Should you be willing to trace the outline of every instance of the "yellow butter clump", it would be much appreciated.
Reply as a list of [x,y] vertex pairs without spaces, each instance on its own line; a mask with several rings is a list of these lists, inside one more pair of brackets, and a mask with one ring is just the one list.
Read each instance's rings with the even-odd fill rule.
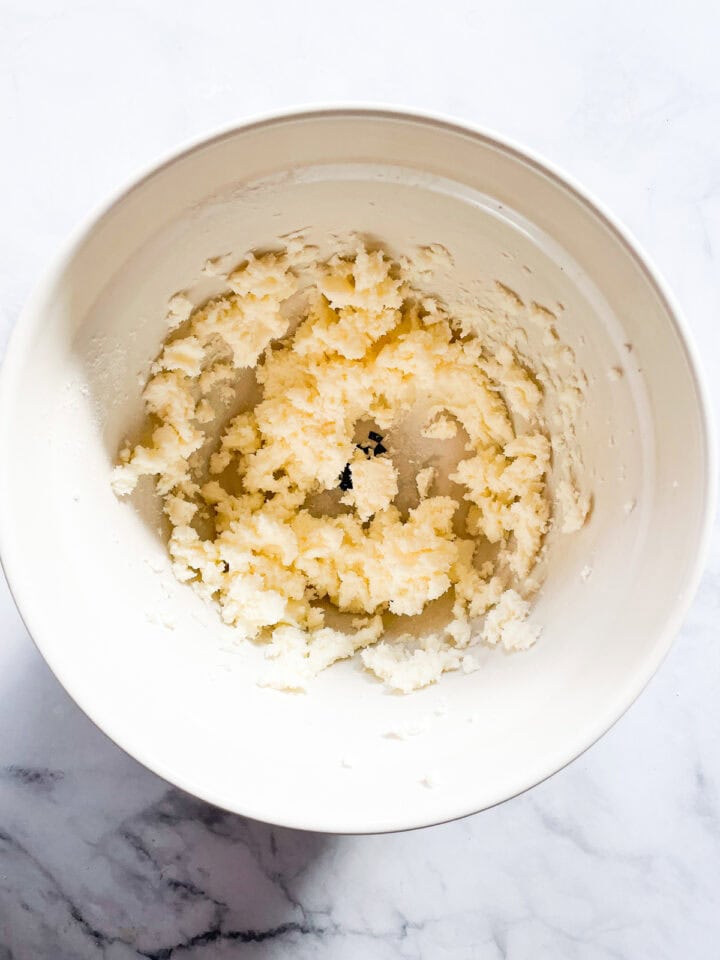
[[[318,261],[295,249],[249,257],[227,277],[228,292],[188,312],[172,307],[172,332],[154,364],[144,394],[148,421],[145,442],[124,449],[112,480],[117,494],[129,494],[142,476],[153,475],[171,527],[169,549],[176,576],[219,605],[222,619],[246,638],[268,640],[269,685],[300,689],[320,670],[361,650],[364,665],[390,686],[405,692],[435,681],[444,670],[476,668],[468,647],[483,638],[481,619],[488,613],[484,642],[522,648],[532,644],[537,633],[527,625],[522,583],[535,564],[551,517],[546,482],[552,448],[537,419],[543,391],[508,347],[488,353],[479,337],[465,335],[439,302],[414,292],[410,267],[360,245],[353,255]],[[358,430],[369,423],[383,439],[421,408],[424,438],[445,442],[464,430],[466,453],[449,476],[455,495],[430,495],[437,482],[437,467],[420,464],[414,479],[416,506],[398,507],[400,464],[394,447],[374,441],[358,445]],[[448,594],[453,614],[443,631],[385,641],[382,637],[389,622],[421,614],[429,604]],[[259,390],[257,401],[222,423],[240,371],[253,367]],[[355,616],[352,629],[338,629],[325,623],[329,608]],[[321,496],[334,496],[332,509],[318,510]]]

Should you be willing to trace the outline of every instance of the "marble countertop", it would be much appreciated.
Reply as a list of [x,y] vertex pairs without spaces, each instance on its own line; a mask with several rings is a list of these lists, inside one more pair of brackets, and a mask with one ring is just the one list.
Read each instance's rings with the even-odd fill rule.
[[[720,539],[716,530],[710,562],[695,603],[669,659],[638,702],[600,743],[562,772],[522,797],[461,822],[406,834],[375,837],[331,837],[276,829],[218,811],[168,786],[111,744],[70,701],[34,648],[2,582],[0,602],[0,960],[207,960],[213,958],[388,960],[392,958],[650,960],[720,956],[720,643]],[[716,408],[720,405],[720,75],[717,64],[720,7],[701,0],[661,5],[635,0],[590,5],[558,0],[504,4],[448,0],[443,5],[369,0],[360,5],[209,2],[205,4],[7,0],[0,14],[0,99],[5,128],[0,185],[0,351],[37,276],[68,231],[119,182],[178,142],[245,115],[291,104],[346,99],[402,103],[480,122],[530,146],[572,173],[624,220],[652,255],[685,309],[708,369]]]

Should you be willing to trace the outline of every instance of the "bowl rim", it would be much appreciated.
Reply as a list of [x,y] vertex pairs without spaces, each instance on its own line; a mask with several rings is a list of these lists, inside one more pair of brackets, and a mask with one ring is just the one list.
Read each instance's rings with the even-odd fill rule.
[[[0,368],[0,450],[9,449],[9,411],[21,361],[41,317],[36,307],[57,281],[83,242],[100,220],[144,182],[191,153],[246,131],[296,120],[363,117],[418,123],[476,139],[513,155],[564,188],[604,223],[640,268],[666,310],[684,352],[697,395],[706,467],[703,479],[702,520],[694,562],[687,571],[686,588],[676,600],[648,658],[619,696],[575,745],[549,761],[544,772],[519,777],[511,792],[490,804],[467,803],[439,818],[419,818],[410,811],[403,821],[381,827],[353,824],[346,829],[328,829],[322,822],[301,817],[268,820],[261,810],[247,808],[241,801],[230,806],[226,798],[220,800],[202,787],[166,768],[161,759],[146,756],[134,746],[126,746],[120,733],[108,733],[104,726],[84,704],[82,692],[75,691],[71,673],[60,659],[45,651],[42,630],[35,628],[31,584],[20,572],[20,561],[16,565],[9,511],[0,510],[0,563],[17,609],[31,639],[66,692],[88,718],[122,750],[165,781],[217,807],[259,821],[289,828],[333,834],[372,834],[411,830],[453,821],[489,809],[525,792],[566,767],[613,727],[640,695],[665,659],[695,597],[709,551],[716,506],[717,446],[713,409],[697,346],[682,310],[646,251],[627,227],[620,222],[595,195],[557,165],[517,141],[487,127],[442,113],[393,104],[351,101],[328,104],[307,104],[264,112],[218,126],[165,152],[159,159],[144,164],[105,199],[92,207],[62,244],[34,288],[13,325]],[[7,499],[8,457],[0,459],[0,503]]]

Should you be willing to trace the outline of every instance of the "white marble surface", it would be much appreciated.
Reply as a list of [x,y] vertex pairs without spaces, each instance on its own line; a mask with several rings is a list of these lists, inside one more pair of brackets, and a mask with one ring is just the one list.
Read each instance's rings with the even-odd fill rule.
[[[708,573],[673,653],[638,703],[597,746],[564,771],[523,797],[465,821],[409,834],[371,838],[329,837],[278,830],[221,813],[167,786],[114,747],[68,699],[31,644],[3,584],[0,596],[0,960],[90,960],[330,957],[334,960],[409,958],[699,960],[720,956],[720,644],[720,538],[716,536]],[[179,141],[254,111],[341,98],[404,103],[476,120],[528,144],[576,175],[627,223],[654,256],[686,311],[708,367],[716,406],[720,400],[720,73],[717,67],[720,8],[709,0],[680,3],[470,2],[261,3],[217,2],[86,3],[80,0],[5,0],[0,9],[0,109],[5,133],[0,161],[0,350],[39,271],[74,224],[120,181]]]

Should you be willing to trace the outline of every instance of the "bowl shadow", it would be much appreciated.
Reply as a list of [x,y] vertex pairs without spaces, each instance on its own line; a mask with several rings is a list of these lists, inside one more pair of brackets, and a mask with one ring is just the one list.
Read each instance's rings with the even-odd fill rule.
[[[118,955],[165,960],[196,946],[255,943],[254,956],[272,956],[279,940],[286,944],[323,934],[322,914],[308,913],[303,906],[303,888],[335,841],[334,837],[274,827],[225,812],[168,785],[113,744],[74,704],[36,651],[18,617],[10,614],[2,653],[7,665],[0,716],[5,734],[0,750],[0,855],[4,867],[0,879],[0,927],[9,931],[8,947],[13,955],[96,957],[99,947],[124,951]],[[12,610],[6,585],[0,580],[1,607]]]

